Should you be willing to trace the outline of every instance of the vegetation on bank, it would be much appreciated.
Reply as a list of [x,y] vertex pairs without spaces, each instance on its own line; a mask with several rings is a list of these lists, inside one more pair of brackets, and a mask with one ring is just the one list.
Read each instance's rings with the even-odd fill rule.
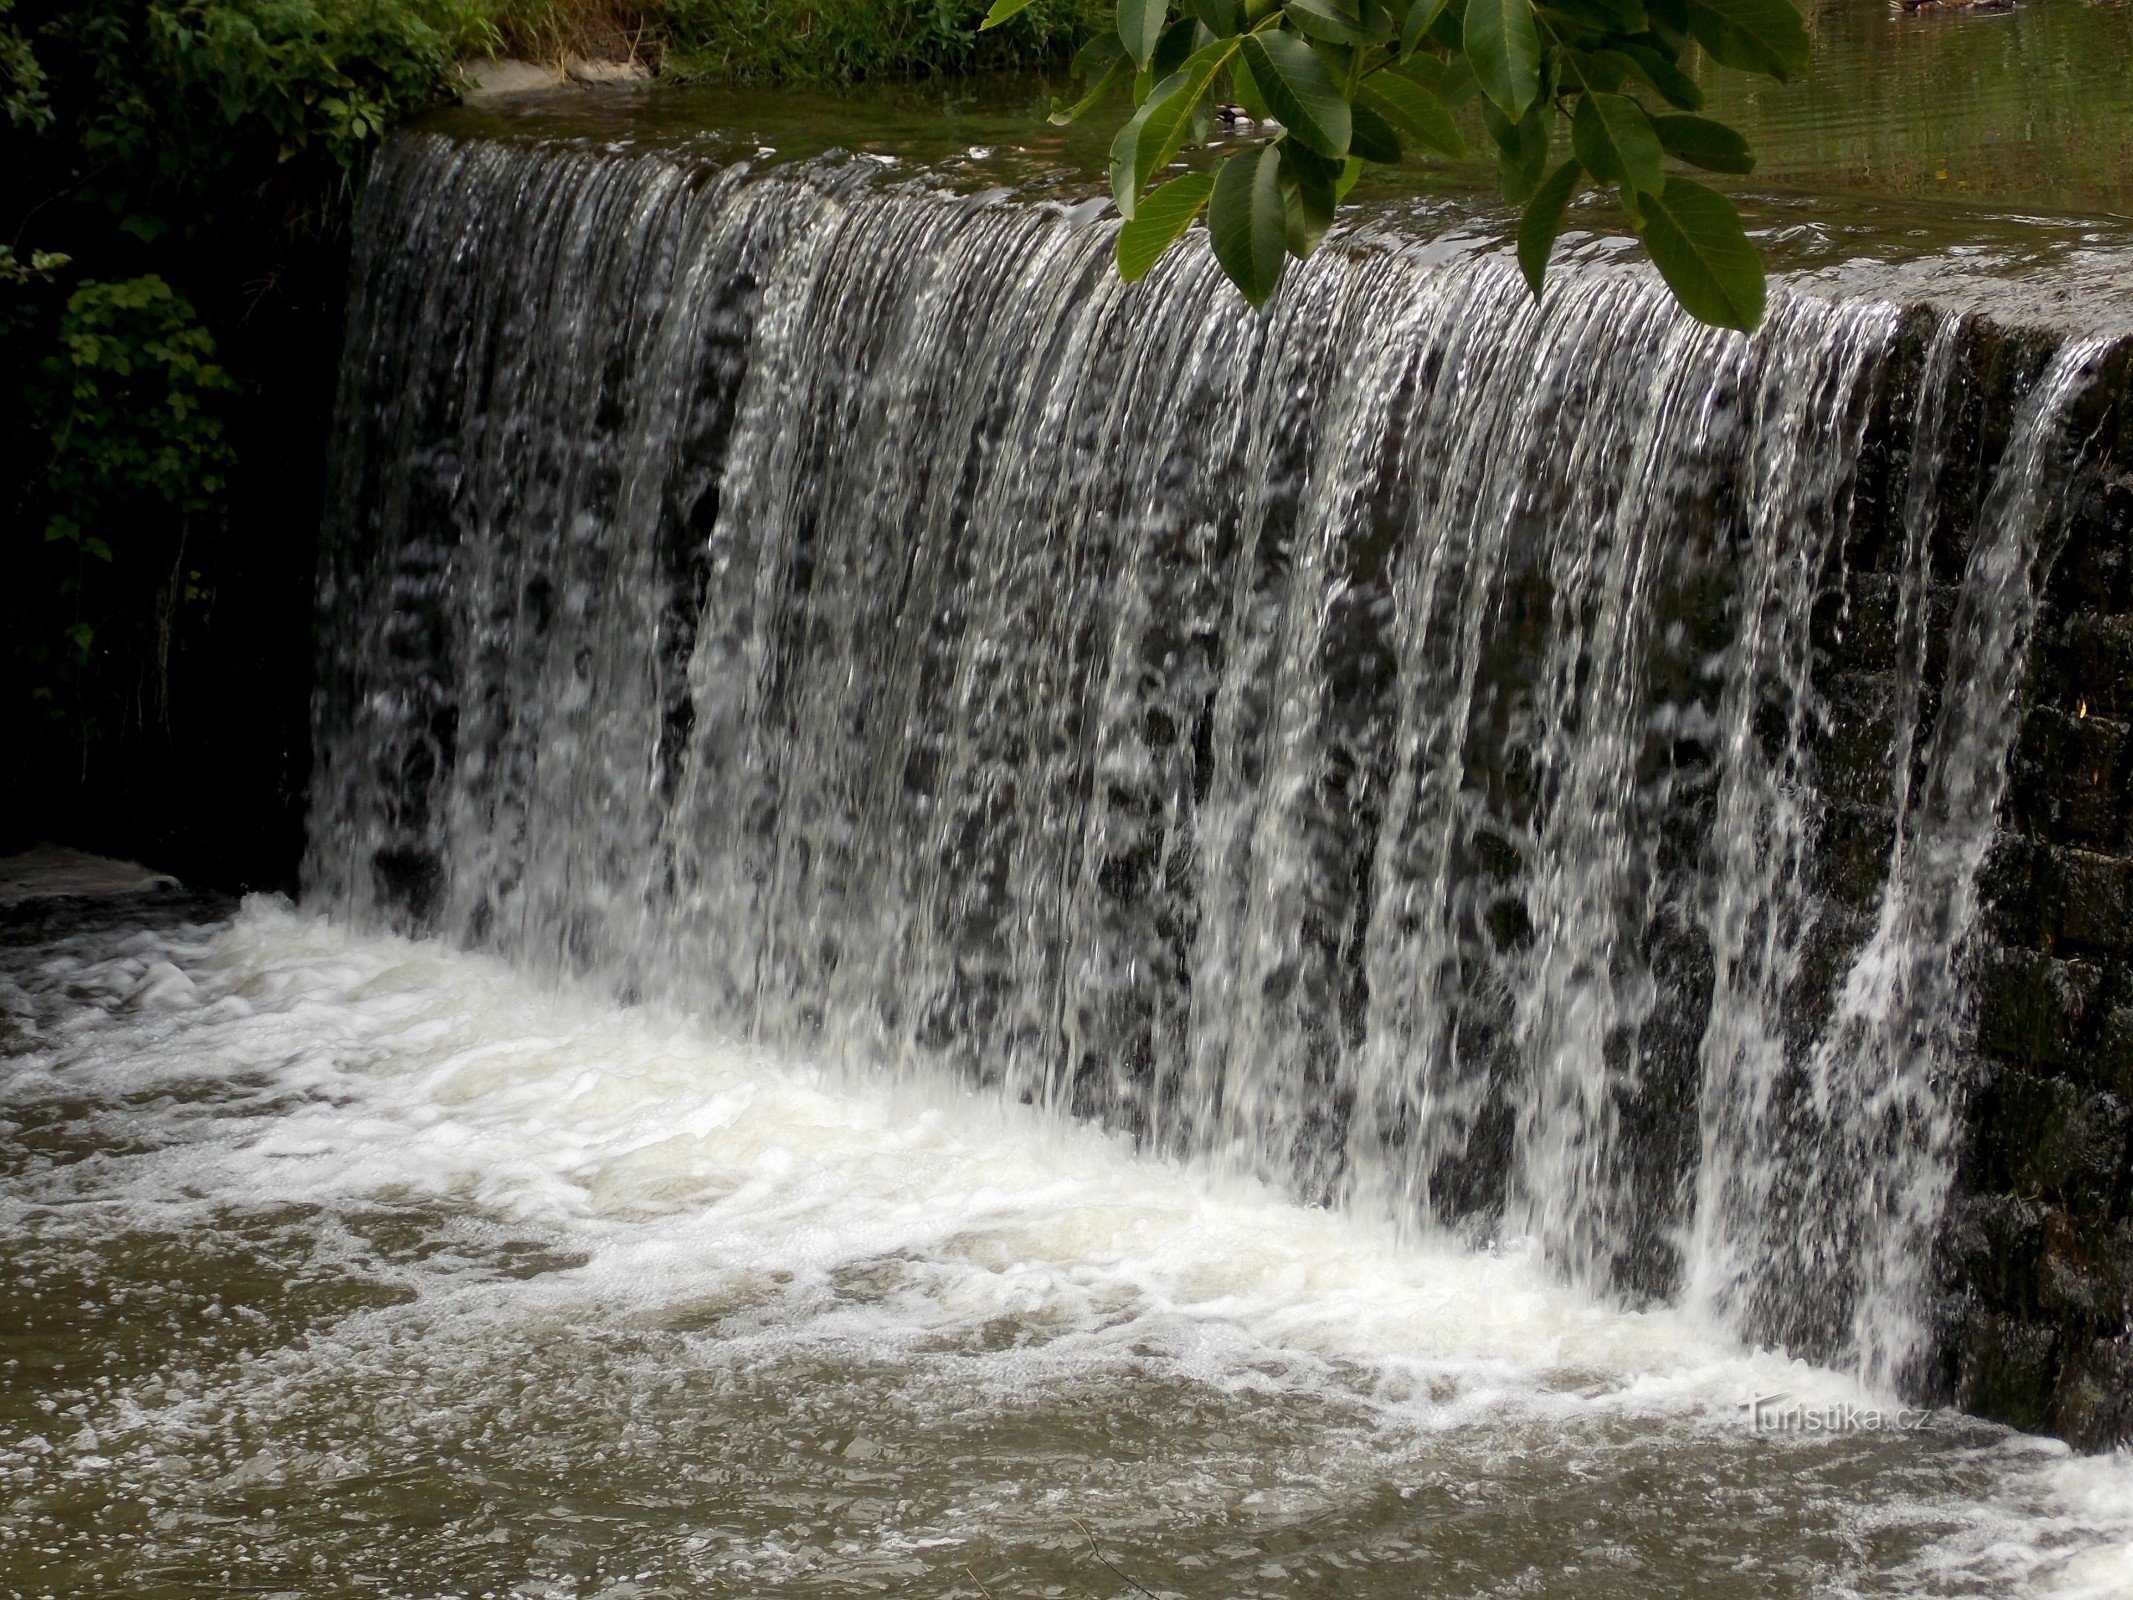
[[460,60],[490,54],[625,56],[695,79],[842,81],[1063,61],[1100,13],[1088,0],[1043,0],[1011,29],[979,35],[985,0],[0,0],[0,157],[9,176],[0,242],[0,423],[10,444],[5,482],[10,581],[0,589],[0,734],[16,773],[0,821],[0,850],[45,833],[140,854],[206,876],[272,877],[292,865],[300,838],[313,534],[343,302],[347,220],[363,162],[393,123],[457,93]]

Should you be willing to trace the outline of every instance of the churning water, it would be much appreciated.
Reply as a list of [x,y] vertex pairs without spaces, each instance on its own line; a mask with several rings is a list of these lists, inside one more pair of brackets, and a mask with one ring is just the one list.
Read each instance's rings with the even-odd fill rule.
[[[7,1112],[25,1131],[5,1199],[37,1241],[8,1282],[23,1307],[91,1285],[171,1331],[183,1358],[148,1364],[115,1326],[83,1336],[107,1371],[32,1337],[41,1378],[7,1420],[11,1573],[46,1555],[110,1586],[389,1593],[1978,1594],[2125,1592],[2133,1514],[2129,1469],[1947,1416],[1903,1430],[1757,1431],[1744,1407],[1886,1404],[1928,1351],[1925,1271],[1950,1175],[1978,877],[2000,800],[2036,587],[2082,458],[2074,417],[2108,347],[2040,345],[1972,498],[1945,487],[1977,424],[1959,319],[1782,291],[1752,340],[1696,327],[1636,272],[1567,272],[1537,308],[1510,265],[1473,241],[1366,228],[1298,273],[1265,318],[1241,315],[1196,246],[1132,289],[1108,275],[1109,232],[1076,209],[882,183],[865,160],[716,168],[671,152],[401,137],[365,197],[321,614],[325,638],[306,909],[253,901],[227,927],[80,931],[13,960]],[[1887,824],[1866,889],[1831,880],[1825,664],[1859,518],[1894,518],[1888,757],[1842,802]]]
[[[934,1079],[910,1084],[718,1041],[673,1013],[531,978],[504,963],[255,900],[227,926],[95,929],[8,953],[5,1176],[7,1383],[0,1387],[0,1591],[24,1594],[399,1596],[981,1595],[1484,1596],[2122,1595],[2133,1578],[2133,1466],[1940,1413],[1920,1431],[1803,1431],[1875,1399],[1828,1371],[1743,1348],[1692,1312],[1613,1310],[1548,1273],[1532,1249],[1416,1241],[1252,1181],[1150,1158],[1119,1137]],[[1746,1403],[1782,1395],[1793,1429],[1753,1432]]]

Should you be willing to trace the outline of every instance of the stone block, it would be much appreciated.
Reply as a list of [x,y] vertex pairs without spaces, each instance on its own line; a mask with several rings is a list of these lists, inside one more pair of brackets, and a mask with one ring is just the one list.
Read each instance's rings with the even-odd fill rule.
[[2059,897],[2056,945],[2093,952],[2122,953],[2133,951],[2133,861],[2088,850],[2054,848],[2050,853],[2059,868],[2063,889]]
[[2101,1452],[2133,1440],[2133,1339],[2123,1335],[2077,1342],[2071,1346],[2059,1377],[2051,1405],[2054,1427],[2077,1449]]
[[2108,851],[2120,843],[2124,830],[2124,777],[2121,760],[2125,739],[2124,723],[2085,712],[2085,702],[2077,701],[2072,710],[2040,706],[2029,713],[2010,761],[2007,815],[2011,826],[2058,841]]
[[1966,1319],[1958,1336],[1956,1402],[1962,1409],[1996,1418],[2025,1431],[2047,1431],[2055,1419],[2061,1342],[2059,1332],[2045,1324],[1978,1308]]
[[2001,1313],[2035,1316],[2037,1308],[2037,1263],[2040,1257],[2045,1213],[2039,1205],[2011,1193],[1962,1194],[1951,1199],[1944,1236],[1949,1273],[1983,1304]]
[[2093,963],[2065,961],[2020,948],[1994,948],[1982,955],[1976,968],[1977,1048],[1991,1055],[2034,1071],[2069,1071],[2079,1060],[2083,1025],[2097,1003],[2102,972]]

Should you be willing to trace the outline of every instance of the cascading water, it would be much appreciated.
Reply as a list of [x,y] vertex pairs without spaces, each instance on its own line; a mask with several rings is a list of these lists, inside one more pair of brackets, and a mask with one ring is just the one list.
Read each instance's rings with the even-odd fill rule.
[[1936,715],[1922,711],[1927,533],[1959,373],[1953,320],[1934,333],[1912,386],[1903,697],[1885,801],[1897,821],[1879,919],[1838,982],[1819,881],[1817,610],[1841,584],[1864,438],[1904,345],[1899,307],[1782,293],[1751,340],[1698,328],[1638,276],[1570,272],[1537,308],[1506,261],[1380,232],[1322,253],[1261,319],[1242,314],[1196,246],[1130,289],[1109,275],[1109,231],[1075,212],[884,185],[861,163],[714,171],[668,156],[420,138],[389,146],[364,202],[329,541],[308,896],[361,920],[430,931],[691,1007],[781,1045],[820,1040],[894,1070],[950,1071],[1399,1222],[1534,1236],[1566,1275],[1606,1292],[1690,1296],[1738,1328],[1897,1378],[1917,1352],[1917,1264],[1946,1183],[1961,956],[2001,789],[2036,561],[2053,525],[2067,418],[2097,351],[2070,344],[2031,387],[1977,522]]

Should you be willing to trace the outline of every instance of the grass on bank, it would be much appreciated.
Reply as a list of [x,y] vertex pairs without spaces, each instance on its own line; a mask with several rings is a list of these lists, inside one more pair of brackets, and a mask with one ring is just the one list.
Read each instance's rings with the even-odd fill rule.
[[979,35],[988,0],[469,0],[483,9],[496,53],[551,60],[570,55],[643,61],[668,77],[692,81],[741,83],[848,83],[877,78],[916,78],[1036,67],[1061,60],[1091,34],[1113,24],[1107,0],[1040,0],[1003,28]]

